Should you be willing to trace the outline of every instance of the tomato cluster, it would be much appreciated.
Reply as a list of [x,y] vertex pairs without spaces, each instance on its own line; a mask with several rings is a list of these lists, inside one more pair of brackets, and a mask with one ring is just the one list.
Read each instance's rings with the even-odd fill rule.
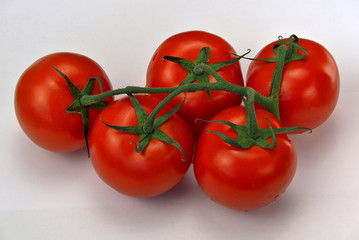
[[[202,190],[214,201],[227,207],[240,210],[249,210],[262,207],[272,202],[285,191],[295,174],[297,158],[295,150],[284,129],[299,126],[313,129],[324,123],[334,110],[339,94],[339,72],[333,57],[322,45],[308,39],[300,39],[300,44],[306,51],[305,59],[294,61],[287,61],[280,71],[280,92],[272,94],[274,72],[279,64],[264,60],[275,58],[277,42],[270,43],[261,50],[249,66],[246,84],[243,79],[240,65],[234,48],[221,37],[203,31],[190,31],[177,34],[167,39],[158,47],[150,61],[147,72],[146,89],[130,88],[120,91],[112,90],[111,84],[105,73],[97,63],[82,55],[70,53],[57,53],[46,56],[32,64],[21,76],[15,91],[15,111],[21,127],[28,137],[38,145],[48,150],[58,152],[69,152],[84,147],[87,143],[94,168],[102,180],[121,193],[135,197],[152,197],[166,192],[183,179],[191,164],[197,181]],[[207,84],[219,82],[219,78],[225,80],[233,89],[246,86],[260,95],[278,100],[279,116],[259,104],[250,106],[250,95],[242,96],[231,90],[210,90]],[[203,64],[210,66],[218,75],[210,74],[202,69]],[[180,87],[193,85],[206,86],[201,91]],[[104,96],[101,101],[84,101],[96,95]],[[114,100],[113,95],[127,92],[127,96]],[[250,146],[243,138],[250,139]]]

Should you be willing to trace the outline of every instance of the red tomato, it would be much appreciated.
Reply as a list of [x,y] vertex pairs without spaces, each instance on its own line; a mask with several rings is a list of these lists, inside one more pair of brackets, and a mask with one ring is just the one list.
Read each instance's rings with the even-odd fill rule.
[[[338,99],[339,91],[339,74],[337,66],[333,57],[323,46],[313,41],[305,39],[300,39],[300,45],[309,50],[307,58],[303,60],[289,62],[284,66],[280,92],[279,97],[279,106],[281,122],[284,127],[300,126],[313,129],[321,125],[329,118],[335,107]],[[276,64],[259,61],[252,61],[248,69],[247,78],[247,86],[253,88],[263,95],[269,96],[272,77]],[[274,56],[273,49],[275,41],[262,49],[255,58],[268,58]]]
[[[262,207],[274,201],[278,196],[284,192],[294,176],[296,169],[296,153],[291,141],[287,138],[286,134],[280,134],[276,136],[278,146],[273,149],[266,149],[256,146],[245,149],[238,148],[226,143],[216,134],[203,131],[198,142],[194,160],[194,170],[197,181],[204,192],[213,200],[218,203],[227,207],[239,210],[250,210]],[[246,119],[246,114],[244,106],[234,106],[223,111],[217,114],[212,120],[226,120],[234,123],[238,125],[245,125]],[[279,128],[280,124],[277,118],[263,109],[258,109],[256,112],[259,127],[264,128],[270,127],[265,117],[268,118],[273,128]],[[206,129],[212,131],[219,131],[234,139],[239,136],[233,129],[226,125],[218,123],[208,123]]]
[[[182,180],[191,163],[193,147],[193,138],[190,129],[186,123],[179,115],[175,114],[159,128],[162,131],[180,144],[184,152],[187,157],[186,161],[182,161],[184,157],[179,149],[170,144],[161,141],[156,139],[152,139],[145,149],[140,153],[135,152],[135,142],[138,146],[139,136],[134,134],[121,132],[108,127],[103,122],[110,125],[123,126],[134,126],[138,125],[138,120],[132,104],[128,97],[126,97],[112,103],[103,110],[95,124],[90,139],[90,152],[93,165],[95,170],[103,181],[118,191],[124,194],[135,197],[152,197],[166,192]],[[152,95],[137,95],[136,97],[144,109],[149,114],[160,101]],[[158,117],[168,112],[170,108],[166,106],[160,113]]]
[[[155,52],[148,67],[147,76],[147,87],[174,87],[179,85],[189,73],[179,65],[169,61],[165,62],[161,59],[165,56],[171,56],[188,59],[194,62],[198,54],[203,47],[209,47],[211,50],[210,60],[209,64],[230,60],[234,58],[230,53],[236,53],[231,45],[223,39],[215,35],[206,32],[198,31],[190,31],[177,34],[169,38],[162,43]],[[240,96],[223,91],[211,91],[211,95],[215,102],[211,100],[205,91],[191,93],[182,93],[169,103],[174,107],[181,103],[185,97],[186,101],[178,112],[187,122],[191,128],[195,136],[199,135],[205,124],[200,121],[195,122],[196,119],[209,119],[218,112],[232,105],[238,105],[242,102]],[[243,86],[244,84],[239,62],[223,68],[217,71],[224,79],[231,83]],[[214,78],[210,75],[210,82],[215,82]],[[162,98],[168,95],[157,95]]]
[[[16,115],[20,125],[27,136],[34,142],[41,147],[48,150],[56,152],[68,152],[77,150],[85,146],[82,119],[80,114],[68,114],[66,110],[74,100],[66,81],[62,76],[51,67],[52,65],[68,76],[68,77],[80,91],[84,87],[89,79],[93,77],[97,77],[101,78],[104,91],[112,90],[112,86],[105,72],[96,62],[85,56],[73,53],[55,53],[43,57],[32,64],[21,76],[17,84],[15,94],[15,107]],[[100,112],[100,110],[90,109],[89,113],[90,119],[90,128],[95,118]],[[96,83],[93,90],[93,94],[97,94],[101,92],[98,84]],[[112,101],[114,98],[110,98],[105,101]]]

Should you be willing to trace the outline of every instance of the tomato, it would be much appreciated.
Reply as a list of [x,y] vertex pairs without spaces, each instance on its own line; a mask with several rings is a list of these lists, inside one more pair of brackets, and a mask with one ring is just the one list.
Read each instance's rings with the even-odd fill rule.
[[[179,149],[172,145],[162,141],[152,138],[147,146],[142,152],[138,153],[135,150],[135,144],[138,145],[139,141],[139,136],[135,134],[121,132],[107,126],[103,122],[110,125],[123,126],[137,126],[139,123],[133,106],[129,98],[125,97],[112,103],[103,110],[99,116],[93,128],[90,138],[90,152],[93,165],[100,178],[111,187],[124,194],[135,197],[151,197],[164,193],[173,187],[182,180],[191,163],[193,147],[193,139],[191,131],[186,122],[176,113],[159,128],[165,134],[179,143],[187,157],[185,161],[183,156]],[[158,98],[151,95],[137,95],[136,97],[148,115],[154,109],[159,102]],[[160,113],[158,117],[163,115],[171,109],[168,105]]]
[[[311,40],[305,39],[300,39],[300,45],[309,50],[307,58],[303,60],[289,62],[284,66],[280,92],[279,95],[279,107],[281,122],[284,127],[300,126],[313,129],[324,123],[332,113],[336,105],[338,99],[340,82],[338,69],[335,61],[332,55],[320,44]],[[246,85],[253,88],[263,95],[269,96],[272,77],[276,64],[259,61],[252,61],[248,68]],[[275,41],[262,49],[255,58],[268,58],[274,56],[273,49]]]
[[[173,56],[190,60],[194,62],[198,54],[203,47],[210,47],[211,53],[208,64],[231,60],[235,57],[227,54],[236,52],[231,45],[223,39],[213,34],[201,31],[189,31],[174,35],[164,41],[155,52],[149,64],[147,72],[147,87],[174,87],[179,85],[187,76],[188,72],[178,64],[168,61],[162,61],[163,56]],[[185,119],[190,126],[195,136],[199,135],[205,124],[200,121],[194,121],[197,119],[209,119],[218,112],[230,106],[240,104],[241,100],[240,96],[223,91],[211,91],[211,95],[213,102],[205,91],[192,93],[182,93],[169,103],[173,106],[176,106],[183,101],[184,96],[186,100],[178,113]],[[235,64],[221,68],[218,72],[224,79],[231,83],[243,86],[244,84],[239,61]],[[208,81],[213,82],[217,81],[211,75]],[[162,99],[168,95],[157,95]]]
[[[274,201],[278,196],[284,192],[294,176],[296,169],[296,152],[291,142],[288,138],[286,134],[280,134],[276,136],[278,146],[273,149],[267,149],[255,146],[245,149],[236,147],[226,143],[216,134],[203,131],[198,141],[197,147],[194,160],[194,170],[196,179],[199,185],[206,194],[214,201],[229,208],[246,211],[262,207]],[[211,120],[224,120],[232,122],[238,125],[245,125],[246,121],[246,112],[244,106],[234,106],[223,111],[214,116]],[[281,127],[277,118],[262,108],[256,110],[256,113],[259,127],[264,128],[269,128],[266,116],[274,129]],[[233,129],[226,125],[219,123],[210,122],[206,125],[206,129],[210,131],[218,131],[225,134],[234,140],[238,135]]]
[[[85,56],[73,53],[60,52],[48,55],[41,58],[28,67],[21,76],[17,84],[15,92],[15,110],[18,121],[25,134],[36,144],[45,149],[56,152],[70,152],[83,148],[85,144],[81,114],[67,113],[66,109],[71,105],[74,100],[66,81],[52,66],[56,67],[68,77],[79,90],[83,89],[89,79],[93,77],[99,77],[102,81],[104,91],[112,90],[112,86],[104,70],[93,60]],[[101,110],[89,109],[90,129],[94,120]],[[97,94],[101,92],[99,86],[96,82],[92,94]],[[105,101],[112,101],[113,98],[109,98]]]

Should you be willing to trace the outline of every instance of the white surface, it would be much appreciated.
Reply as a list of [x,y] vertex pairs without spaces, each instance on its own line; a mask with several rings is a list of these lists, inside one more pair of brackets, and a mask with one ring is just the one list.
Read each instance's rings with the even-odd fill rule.
[[[358,57],[356,45],[359,34],[359,2],[355,0],[297,1],[194,1],[190,0],[174,1],[127,1],[85,0],[39,1],[1,0],[0,5],[0,56],[1,95],[0,142],[1,154],[0,177],[0,240],[65,239],[286,239],[359,239],[359,162],[358,155],[359,111],[358,104],[359,90]],[[108,74],[116,88],[131,85],[145,86],[146,67],[153,52],[164,39],[176,33],[195,29],[205,30],[221,36],[231,43],[238,53],[244,53],[249,47],[255,53],[266,44],[276,39],[278,35],[288,36],[293,33],[320,42],[328,48],[337,61],[341,76],[341,90],[339,103],[330,120],[310,135],[296,136],[292,138],[298,154],[298,167],[296,175],[287,192],[274,203],[261,209],[245,213],[230,210],[210,201],[197,186],[191,169],[182,183],[168,193],[152,199],[135,199],[124,196],[111,189],[97,177],[84,151],[67,154],[56,154],[40,149],[27,139],[18,125],[13,108],[13,94],[17,80],[21,74],[32,62],[49,53],[60,51],[73,51],[89,56],[98,62]],[[241,61],[244,75],[249,62]]]

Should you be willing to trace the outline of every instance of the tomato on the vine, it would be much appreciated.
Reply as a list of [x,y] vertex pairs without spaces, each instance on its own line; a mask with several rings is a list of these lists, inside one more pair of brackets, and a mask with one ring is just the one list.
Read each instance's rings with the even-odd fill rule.
[[[277,147],[270,149],[262,148],[258,146],[254,146],[245,149],[236,147],[225,142],[216,134],[209,132],[203,131],[198,141],[194,159],[194,168],[195,176],[199,185],[206,194],[214,201],[229,208],[246,211],[262,207],[274,201],[278,196],[284,192],[294,176],[297,162],[295,149],[286,134],[280,134],[276,136]],[[235,124],[244,126],[246,123],[246,109],[242,106],[234,106],[223,111],[214,116],[211,120],[224,120],[229,121]],[[260,128],[269,128],[266,117],[270,123],[272,128],[280,128],[281,126],[277,118],[265,110],[261,108],[256,110],[258,124]],[[234,140],[238,135],[232,128],[224,124],[213,122],[209,122],[206,126],[206,130],[213,131],[217,131],[225,134]],[[272,141],[271,137],[268,141]]]
[[[305,39],[300,39],[300,45],[304,48],[308,50],[306,58],[302,60],[289,62],[284,66],[279,97],[279,109],[281,122],[284,127],[300,126],[313,129],[324,123],[332,113],[338,100],[340,83],[338,68],[332,55],[320,44],[311,40]],[[246,85],[253,88],[263,95],[269,96],[270,92],[272,77],[276,64],[262,61],[252,61],[248,68]],[[255,58],[260,59],[270,58],[274,56],[273,47],[276,42],[272,42],[266,46],[259,52]]]
[[[178,64],[168,61],[163,61],[163,56],[172,56],[187,59],[194,62],[202,47],[210,47],[211,53],[208,64],[227,61],[236,58],[229,53],[236,53],[232,46],[226,41],[220,37],[210,33],[201,31],[189,31],[174,35],[164,41],[155,52],[149,64],[147,72],[147,87],[177,87],[187,77],[188,72]],[[218,112],[232,105],[238,105],[242,102],[240,96],[223,91],[211,91],[212,100],[205,90],[193,93],[182,93],[169,103],[173,106],[177,106],[185,98],[186,100],[178,113],[185,119],[191,128],[195,136],[199,135],[205,124],[199,121],[196,122],[196,119],[209,119]],[[235,62],[237,63],[224,67],[217,72],[227,81],[234,84],[243,86],[244,83],[239,62]],[[217,81],[211,76],[209,76],[209,81],[213,82]],[[167,94],[160,94],[159,97],[163,99]]]
[[[65,110],[74,102],[74,97],[71,93],[66,81],[52,66],[58,69],[67,76],[78,89],[82,90],[90,78],[97,77],[102,80],[103,91],[107,91],[112,89],[111,84],[106,74],[99,64],[87,57],[80,54],[61,52],[44,56],[27,68],[21,76],[17,84],[15,94],[15,112],[20,125],[27,136],[36,144],[45,149],[56,152],[69,152],[77,150],[85,146],[85,142],[82,118],[80,114],[68,114]],[[97,109],[89,109],[90,130],[95,119],[101,110]],[[92,94],[98,94],[101,92],[99,84],[95,83]],[[113,97],[105,99],[108,102],[113,101]]]
[[[118,100],[112,103],[105,108],[98,117],[92,131],[90,138],[90,152],[93,165],[100,178],[111,187],[124,194],[135,197],[150,197],[162,194],[170,189],[183,179],[191,163],[193,148],[193,137],[190,129],[186,122],[177,114],[172,115],[159,129],[169,137],[178,142],[182,148],[186,158],[185,160],[180,150],[171,144],[152,138],[147,146],[143,151],[139,153],[135,151],[140,139],[139,135],[135,134],[118,131],[103,124],[119,126],[137,126],[139,123],[135,110],[129,98],[125,97]],[[137,100],[148,114],[155,108],[160,101],[153,95],[136,95]],[[165,106],[158,115],[158,118],[172,109],[171,107]]]

